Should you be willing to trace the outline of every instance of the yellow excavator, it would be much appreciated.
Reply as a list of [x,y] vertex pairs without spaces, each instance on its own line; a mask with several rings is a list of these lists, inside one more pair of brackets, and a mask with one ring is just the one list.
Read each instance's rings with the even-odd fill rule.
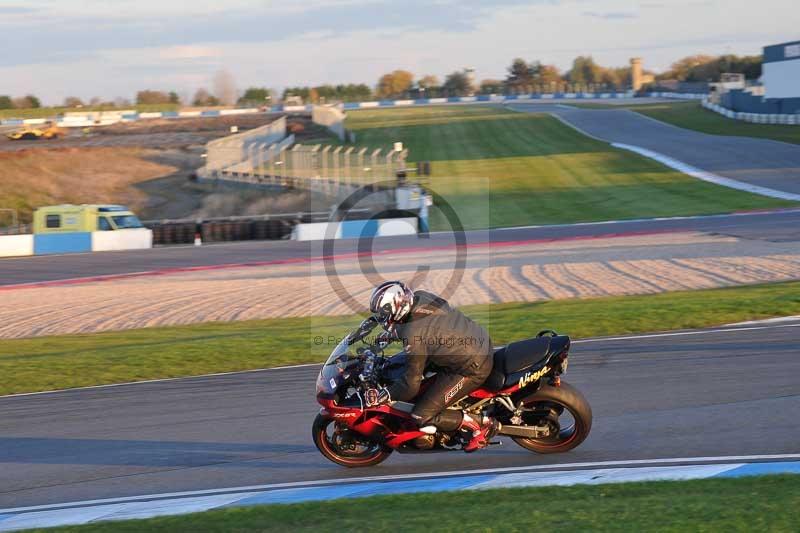
[[63,131],[52,122],[47,122],[44,128],[35,128],[27,125],[21,129],[7,134],[7,138],[11,140],[30,140],[51,139],[55,139],[63,135]]

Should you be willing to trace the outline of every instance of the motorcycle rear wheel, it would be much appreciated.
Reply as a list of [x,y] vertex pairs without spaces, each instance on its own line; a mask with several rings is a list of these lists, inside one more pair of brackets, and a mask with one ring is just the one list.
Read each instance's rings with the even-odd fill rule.
[[[359,453],[349,450],[342,450],[334,440],[333,436],[328,434],[328,429],[331,424],[335,424],[336,420],[317,414],[312,427],[313,441],[321,454],[334,463],[347,467],[364,467],[377,465],[385,460],[394,451],[380,443],[371,443],[364,451]],[[354,435],[360,440],[367,441],[364,437]]]
[[529,406],[535,404],[539,407],[544,406],[549,408],[560,416],[564,410],[568,411],[574,421],[567,427],[558,427],[557,435],[538,439],[518,437],[512,437],[516,443],[527,450],[543,454],[562,453],[570,450],[576,447],[584,441],[590,432],[592,424],[592,409],[582,393],[567,383],[562,381],[559,387],[544,385],[536,392],[523,400],[524,405]]

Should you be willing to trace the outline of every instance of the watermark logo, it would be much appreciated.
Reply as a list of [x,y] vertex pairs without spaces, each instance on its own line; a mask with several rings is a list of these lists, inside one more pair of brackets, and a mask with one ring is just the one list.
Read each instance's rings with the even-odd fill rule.
[[[333,209],[329,218],[323,243],[323,259],[326,279],[338,298],[351,312],[362,315],[368,313],[367,302],[362,291],[354,291],[348,288],[341,278],[336,262],[337,235],[346,221],[360,227],[355,254],[359,272],[373,288],[388,279],[377,270],[374,255],[394,251],[385,244],[398,248],[410,249],[423,252],[428,259],[435,258],[437,253],[455,254],[453,261],[448,266],[447,280],[437,294],[446,300],[451,298],[462,283],[467,262],[467,235],[462,221],[456,209],[444,196],[429,188],[423,189],[416,185],[406,185],[399,187],[396,180],[386,180],[359,187],[352,192]],[[418,218],[421,231],[416,236],[403,239],[397,238],[384,244],[377,230],[385,220],[399,217]],[[402,279],[413,288],[420,288],[426,285],[432,270],[430,262],[417,264],[410,279]],[[392,205],[402,187],[418,189],[418,207]],[[442,222],[446,229],[432,234],[427,230],[428,218],[428,208],[437,221]],[[431,206],[425,204],[427,199],[432,199]],[[439,264],[437,276],[442,274]]]

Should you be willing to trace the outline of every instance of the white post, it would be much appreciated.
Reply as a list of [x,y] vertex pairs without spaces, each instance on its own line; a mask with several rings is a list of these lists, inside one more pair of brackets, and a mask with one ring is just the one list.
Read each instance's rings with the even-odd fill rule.
[[338,146],[333,152],[334,167],[334,175],[338,186],[340,178],[340,163],[339,159],[340,157],[340,153],[343,148],[342,146]]
[[366,171],[364,166],[365,162],[365,155],[368,148],[362,148],[358,153],[358,165],[359,171],[358,173],[359,183],[363,182],[363,180]]
[[276,143],[270,147],[271,154],[269,157],[269,171],[270,181],[275,182],[276,178],[275,169],[276,165],[275,165],[278,154],[278,144]]
[[376,181],[375,180],[375,176],[377,164],[379,160],[379,155],[382,150],[380,148],[376,148],[372,153],[370,157],[370,165],[372,176],[372,182]]
[[303,173],[303,168],[305,165],[298,163],[298,158],[302,158],[303,154],[301,151],[301,144],[297,144],[291,149],[292,169],[293,177],[298,178],[304,178]]
[[321,145],[317,144],[311,148],[310,152],[311,162],[311,169],[310,176],[315,178],[319,178],[319,173],[318,171],[320,162],[319,161],[319,152]]
[[280,156],[280,170],[281,182],[286,176],[286,157],[285,153],[287,149],[286,147],[282,147],[279,152]]
[[393,169],[393,164],[392,166],[393,156],[398,152],[391,151],[387,154],[386,159],[386,171],[388,174],[387,178],[390,180],[395,177],[394,176],[392,171]]
[[321,169],[321,176],[324,180],[329,178],[327,170],[328,166],[328,153],[331,148],[330,144],[324,147],[321,153],[322,159],[321,164],[322,162]]
[[351,146],[345,151],[344,156],[345,167],[344,170],[345,175],[344,177],[347,185],[350,185],[352,181],[350,160],[351,155],[355,148]]

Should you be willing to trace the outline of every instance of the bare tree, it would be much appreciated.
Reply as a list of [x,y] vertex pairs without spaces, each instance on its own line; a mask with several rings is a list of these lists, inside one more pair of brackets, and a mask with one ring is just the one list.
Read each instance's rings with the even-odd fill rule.
[[230,72],[226,70],[220,70],[215,74],[213,82],[215,95],[223,105],[234,105],[237,100],[238,94],[234,78]]
[[214,106],[219,105],[220,102],[216,96],[212,95],[204,88],[199,88],[196,92],[192,101],[192,105],[197,106]]
[[64,107],[71,108],[76,108],[83,107],[84,104],[80,98],[72,96],[67,96],[64,101]]
[[440,85],[439,79],[434,75],[426,75],[419,79],[417,83],[420,88],[430,89],[431,88],[436,87]]
[[170,98],[168,94],[162,91],[148,90],[137,91],[136,98],[136,103],[141,105],[164,104],[170,103]]

